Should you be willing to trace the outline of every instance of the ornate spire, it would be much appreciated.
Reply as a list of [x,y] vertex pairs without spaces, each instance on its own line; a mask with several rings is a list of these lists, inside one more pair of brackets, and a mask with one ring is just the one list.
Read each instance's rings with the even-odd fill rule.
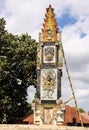
[[51,5],[48,6],[50,7],[46,9],[46,15],[45,13],[46,18],[44,19],[43,30],[42,28],[43,38],[43,42],[55,42],[57,39],[57,32],[58,30],[56,21],[55,17],[54,10],[51,6]]

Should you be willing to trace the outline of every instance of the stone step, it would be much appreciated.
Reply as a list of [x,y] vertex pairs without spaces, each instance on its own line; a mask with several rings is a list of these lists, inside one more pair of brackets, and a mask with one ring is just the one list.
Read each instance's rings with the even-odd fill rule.
[[87,127],[75,127],[67,126],[63,126],[49,125],[39,125],[41,126],[37,125],[18,125],[20,124],[15,125],[11,124],[13,125],[7,124],[2,125],[4,124],[0,124],[0,130],[89,130],[89,127],[85,128]]

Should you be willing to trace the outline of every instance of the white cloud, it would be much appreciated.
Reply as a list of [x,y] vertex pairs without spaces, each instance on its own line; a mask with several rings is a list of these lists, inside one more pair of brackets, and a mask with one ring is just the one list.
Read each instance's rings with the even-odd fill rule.
[[[8,31],[14,33],[14,34],[29,33],[33,38],[38,39],[39,37],[39,32],[41,32],[42,24],[43,24],[46,10],[50,3],[51,4],[55,11],[56,17],[59,18],[67,11],[69,12],[71,16],[76,18],[77,20],[76,24],[71,25],[69,24],[62,29],[62,40],[65,53],[71,77],[73,84],[77,97],[79,97],[78,100],[80,106],[84,106],[86,110],[89,110],[86,103],[88,98],[87,98],[89,94],[88,92],[89,78],[89,0],[79,0],[66,0],[68,1],[62,0],[36,0],[38,1],[32,0],[12,0],[5,0],[3,4],[3,2],[1,2],[0,15],[2,17],[4,17],[7,23],[6,27]],[[67,77],[65,69],[63,67],[62,87],[62,91],[63,99],[65,100],[71,97],[71,91]],[[30,91],[30,97],[34,96],[32,95],[33,91],[31,89]],[[85,37],[81,37],[82,32],[83,33],[87,34],[86,35]],[[86,105],[84,103],[85,101]]]
[[34,86],[29,86],[27,90],[27,95],[28,93],[27,99],[28,97],[28,102],[30,102],[30,103],[34,100],[36,89],[35,90]]
[[89,94],[89,89],[84,90],[86,89],[77,89],[76,94],[77,98],[83,98],[85,96],[86,98]]
[[88,9],[89,1],[87,0],[82,0],[82,3],[81,0],[77,0],[79,1],[75,0],[76,1],[71,0],[69,1],[71,1],[71,5],[70,10],[71,8],[71,14],[77,15],[79,18],[82,14],[83,15],[89,14],[89,7]]

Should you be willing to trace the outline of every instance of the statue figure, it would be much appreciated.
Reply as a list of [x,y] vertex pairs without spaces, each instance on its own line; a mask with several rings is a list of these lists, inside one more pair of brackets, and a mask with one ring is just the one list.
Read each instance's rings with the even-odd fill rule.
[[52,70],[47,70],[47,71],[43,73],[42,78],[43,76],[43,96],[44,100],[45,98],[52,99],[52,97],[55,87],[55,83],[56,75],[54,71]]

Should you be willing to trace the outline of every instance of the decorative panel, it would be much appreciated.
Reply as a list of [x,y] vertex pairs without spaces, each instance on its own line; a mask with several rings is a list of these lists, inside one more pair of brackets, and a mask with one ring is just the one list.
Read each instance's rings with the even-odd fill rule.
[[56,50],[55,46],[44,46],[43,51],[43,63],[55,63],[56,61],[56,57],[55,59],[56,55]]
[[44,111],[44,123],[47,124],[52,124],[53,120],[53,112],[52,108],[45,108]]
[[41,58],[42,54],[41,51],[41,47],[40,42],[37,46],[37,68],[40,67],[41,63]]
[[41,93],[41,100],[57,100],[57,69],[42,69],[41,72],[41,82],[40,86],[41,84],[41,88],[40,91],[41,89],[40,95]]

